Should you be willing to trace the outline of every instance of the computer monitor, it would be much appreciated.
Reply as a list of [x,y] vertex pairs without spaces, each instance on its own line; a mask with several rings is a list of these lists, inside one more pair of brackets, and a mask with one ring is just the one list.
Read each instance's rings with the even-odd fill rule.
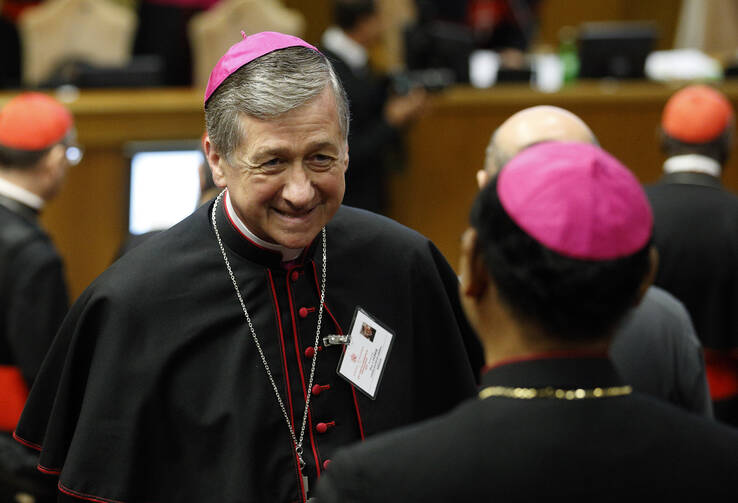
[[648,22],[634,21],[632,22],[598,22],[584,23],[579,27],[578,42],[578,53],[580,65],[579,77],[586,78],[597,78],[610,77],[622,79],[633,79],[644,78],[644,70],[646,58],[653,50],[658,37],[658,31],[654,24]]
[[128,226],[129,234],[136,235],[168,228],[192,213],[197,207],[200,195],[200,166],[205,160],[198,140],[169,142],[165,141],[143,142],[131,142],[125,146],[125,152],[130,161]]

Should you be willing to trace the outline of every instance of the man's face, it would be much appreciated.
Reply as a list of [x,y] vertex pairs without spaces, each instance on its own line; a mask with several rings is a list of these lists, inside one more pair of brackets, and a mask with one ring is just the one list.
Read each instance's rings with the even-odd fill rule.
[[246,226],[260,238],[290,248],[299,248],[308,246],[321,229],[333,216],[340,206],[345,190],[344,174],[348,164],[348,146],[340,131],[336,104],[331,87],[326,87],[322,94],[306,104],[273,120],[261,120],[245,115],[240,118],[244,135],[241,146],[233,155],[233,166],[226,159],[208,148],[208,159],[213,170],[214,180],[219,186],[227,186],[235,210]]

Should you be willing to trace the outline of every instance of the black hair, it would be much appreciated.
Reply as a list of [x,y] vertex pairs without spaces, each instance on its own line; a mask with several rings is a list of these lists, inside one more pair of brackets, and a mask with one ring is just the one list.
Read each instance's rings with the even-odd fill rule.
[[472,208],[470,219],[478,234],[478,246],[489,274],[495,283],[502,301],[517,319],[533,323],[557,339],[573,341],[591,341],[608,336],[628,310],[636,304],[641,284],[650,267],[650,243],[630,256],[606,261],[576,259],[564,256],[543,246],[523,231],[508,215],[500,202],[497,192],[497,176],[479,192]]
[[712,158],[722,165],[726,162],[731,149],[731,145],[733,130],[733,125],[731,122],[718,137],[708,142],[700,143],[692,143],[679,140],[669,135],[662,130],[661,133],[661,147],[663,152],[668,156],[672,156],[690,154],[697,154]]
[[334,0],[334,20],[335,24],[345,31],[350,31],[357,26],[360,21],[376,12],[376,8],[374,0]]
[[0,169],[31,169],[50,151],[53,146],[38,150],[24,150],[11,148],[6,146],[0,145]]
[[206,159],[204,160],[200,167],[203,175],[202,183],[201,192],[206,192],[206,191],[217,187],[213,179],[212,172]]

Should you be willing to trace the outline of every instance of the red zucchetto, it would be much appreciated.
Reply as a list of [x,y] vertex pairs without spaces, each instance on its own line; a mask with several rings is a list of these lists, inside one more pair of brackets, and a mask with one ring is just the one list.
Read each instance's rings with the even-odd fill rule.
[[677,140],[688,143],[705,143],[714,140],[721,135],[733,120],[734,114],[732,105],[724,95],[715,89],[706,85],[691,85],[677,92],[668,100],[663,111],[661,124],[664,132],[668,135]]
[[10,100],[0,111],[0,145],[14,149],[30,151],[43,150],[57,143],[66,136],[73,124],[73,116],[66,107],[54,99],[44,94],[36,92],[27,92],[19,95]]

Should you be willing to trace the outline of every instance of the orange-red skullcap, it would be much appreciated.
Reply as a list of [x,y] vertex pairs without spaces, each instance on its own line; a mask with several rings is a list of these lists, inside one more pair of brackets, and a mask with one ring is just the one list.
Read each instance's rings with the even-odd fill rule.
[[67,134],[73,123],[73,117],[66,107],[54,99],[44,94],[36,92],[27,92],[19,95],[10,100],[0,111],[0,145],[15,149],[32,151],[45,149],[60,141]]
[[732,120],[734,115],[732,105],[724,95],[715,89],[706,85],[693,85],[684,88],[673,95],[668,101],[663,111],[662,118],[662,128],[665,133],[678,140],[689,143],[704,143],[714,140],[721,135]]

